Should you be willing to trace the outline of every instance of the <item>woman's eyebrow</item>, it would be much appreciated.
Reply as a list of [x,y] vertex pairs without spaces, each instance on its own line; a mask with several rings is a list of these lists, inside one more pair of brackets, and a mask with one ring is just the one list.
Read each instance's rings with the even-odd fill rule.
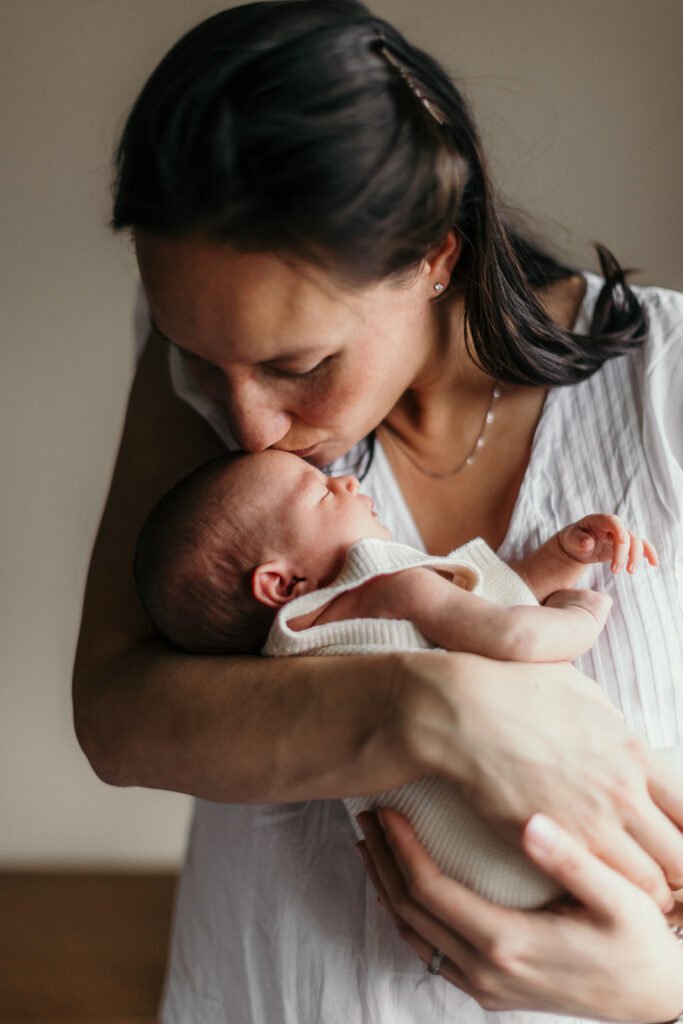
[[[290,361],[319,351],[327,346],[322,342],[318,342],[301,348],[292,352],[279,353],[268,359],[261,360],[254,364],[258,366]],[[182,353],[193,355],[189,351],[185,349],[166,335],[159,327],[150,315],[149,320],[150,327],[164,340]]]

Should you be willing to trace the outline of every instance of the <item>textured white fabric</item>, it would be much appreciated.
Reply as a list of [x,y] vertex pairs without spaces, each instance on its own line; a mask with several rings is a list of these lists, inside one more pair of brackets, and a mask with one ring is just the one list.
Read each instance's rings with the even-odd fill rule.
[[[433,557],[399,543],[373,539],[361,540],[350,548],[340,575],[330,586],[304,595],[282,607],[272,626],[262,653],[271,656],[371,653],[389,650],[434,648],[428,639],[409,620],[362,618],[330,622],[294,632],[289,625],[291,620],[323,606],[327,602],[377,576],[423,566],[466,574],[467,589],[477,596],[503,606],[539,604],[523,580],[495,555],[483,539],[478,537],[444,557]],[[436,777],[421,779],[394,790],[343,800],[358,839],[363,837],[354,820],[361,811],[381,807],[392,807],[406,815],[415,828],[418,836],[441,870],[487,898],[506,906],[521,908],[539,907],[561,894],[562,888],[536,868],[516,846],[502,838],[474,809],[456,785]]]
[[467,589],[477,596],[503,606],[539,604],[534,595],[521,578],[499,559],[482,538],[476,538],[445,556],[432,556],[397,542],[373,538],[361,540],[349,548],[340,574],[331,585],[296,598],[281,609],[270,630],[263,653],[270,656],[284,656],[314,654],[374,653],[399,649],[434,648],[410,621],[396,619],[360,618],[317,625],[301,631],[293,631],[288,623],[293,619],[313,611],[329,601],[381,574],[385,575],[423,566],[459,572],[467,582]]
[[[162,1010],[163,1024],[578,1024],[576,1019],[552,1014],[485,1011],[459,990],[429,976],[415,954],[400,939],[380,906],[352,845],[352,829],[340,800],[275,806],[231,806],[197,800],[177,901],[171,953]],[[683,578],[683,295],[653,288],[637,289],[651,319],[650,338],[642,349],[609,362],[587,382],[549,392],[535,435],[530,460],[499,556],[507,562],[536,547],[565,524],[597,509],[619,513],[656,544],[662,568],[614,577],[600,565],[589,569],[584,584],[610,592],[615,604],[596,646],[576,663],[599,683],[622,712],[629,727],[654,747],[675,746],[683,742],[683,614],[676,581]],[[424,550],[423,543],[379,444],[373,466],[363,485],[396,540]],[[575,329],[586,332],[601,281],[587,274],[588,290]],[[194,401],[180,367],[176,367],[175,384],[183,398]],[[217,413],[214,422],[227,445],[231,442],[224,418]]]

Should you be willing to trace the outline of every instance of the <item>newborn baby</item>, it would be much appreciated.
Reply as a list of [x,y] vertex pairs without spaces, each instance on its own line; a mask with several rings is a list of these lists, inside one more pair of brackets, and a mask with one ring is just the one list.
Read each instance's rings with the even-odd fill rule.
[[[255,653],[262,650],[278,611],[302,596],[324,591],[290,606],[277,624],[291,634],[340,620],[373,619],[411,620],[425,639],[422,644],[509,660],[548,661],[571,660],[591,647],[604,624],[612,599],[595,591],[571,589],[589,563],[609,560],[615,573],[623,566],[635,572],[643,556],[656,566],[657,554],[647,541],[640,542],[614,515],[590,515],[561,531],[529,555],[507,568],[480,539],[443,558],[435,559],[391,541],[391,534],[374,512],[372,499],[361,493],[355,477],[329,477],[296,456],[272,449],[253,455],[225,455],[197,469],[168,492],[151,513],[140,536],[135,561],[136,581],[142,602],[158,628],[173,644],[191,653]],[[331,596],[326,589],[339,578],[353,549],[384,559],[381,574],[366,572],[363,582]],[[492,572],[503,578],[499,590],[514,588],[517,596],[505,607],[482,598],[484,577]],[[390,567],[398,548],[401,564]],[[422,565],[446,565],[442,572]]]
[[[594,513],[566,527],[513,566],[504,564],[480,538],[445,556],[436,558],[394,542],[354,477],[330,477],[292,454],[269,450],[256,454],[230,454],[204,465],[180,482],[152,511],[141,533],[135,559],[136,581],[142,602],[160,631],[176,646],[193,653],[333,654],[421,648],[466,651],[501,660],[550,661],[572,660],[591,647],[605,623],[612,599],[595,591],[571,589],[590,562],[609,561],[613,572],[637,570],[643,556],[653,567],[658,561],[653,547],[630,532],[616,516]],[[537,907],[558,895],[557,885],[475,813],[455,784],[433,776],[382,794],[345,800],[352,822],[361,810],[389,805],[406,814],[440,869],[490,899],[510,906]]]

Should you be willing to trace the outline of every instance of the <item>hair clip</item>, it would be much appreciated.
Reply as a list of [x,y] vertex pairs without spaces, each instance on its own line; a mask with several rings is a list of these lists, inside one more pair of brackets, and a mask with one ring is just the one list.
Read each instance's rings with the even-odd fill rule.
[[378,33],[380,44],[378,51],[401,77],[411,91],[425,107],[429,113],[439,125],[445,125],[445,119],[441,113],[436,107],[422,92],[409,71],[389,49],[385,38],[382,33]]

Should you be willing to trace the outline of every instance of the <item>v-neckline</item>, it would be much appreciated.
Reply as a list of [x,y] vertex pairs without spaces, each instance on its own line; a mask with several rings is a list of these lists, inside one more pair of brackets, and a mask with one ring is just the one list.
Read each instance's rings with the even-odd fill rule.
[[[557,387],[548,389],[535,429],[528,463],[513,508],[503,540],[495,551],[504,561],[508,555],[508,549],[517,533],[518,521],[526,505],[535,474],[536,464],[544,445],[548,424],[563,388]],[[403,542],[427,553],[427,548],[383,447],[376,437],[374,457],[377,473],[383,484],[383,496],[385,500],[389,497],[394,519],[399,526]],[[590,322],[590,315],[598,292],[603,282],[598,275],[587,271],[581,273],[586,282],[585,292],[572,327],[573,332],[586,332]],[[390,497],[386,490],[392,491]]]

